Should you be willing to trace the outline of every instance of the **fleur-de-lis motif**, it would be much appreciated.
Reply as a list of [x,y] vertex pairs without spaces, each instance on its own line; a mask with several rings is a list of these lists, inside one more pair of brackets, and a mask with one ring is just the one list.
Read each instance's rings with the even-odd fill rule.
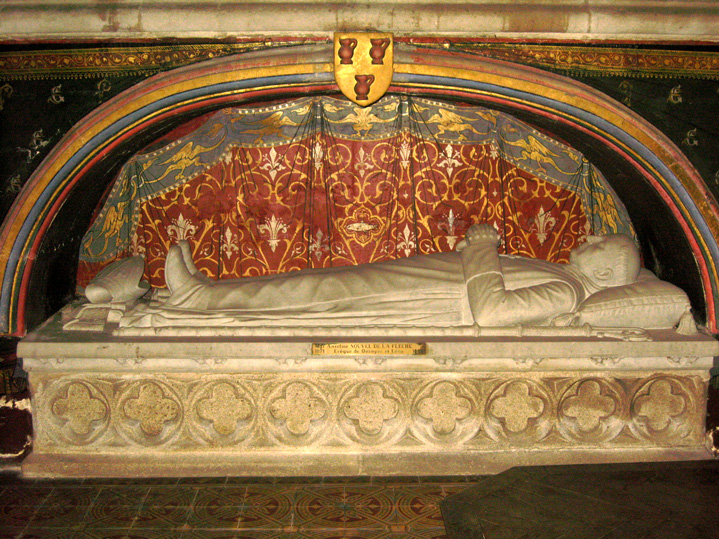
[[288,225],[284,224],[282,220],[278,219],[273,213],[270,218],[265,218],[264,223],[257,226],[260,233],[269,235],[268,242],[272,251],[275,252],[280,242],[279,234],[285,234],[288,230]]
[[403,140],[400,146],[399,152],[400,156],[400,163],[403,168],[408,168],[410,164],[411,150],[410,144],[407,140]]
[[399,403],[394,399],[385,397],[383,388],[379,384],[373,383],[365,383],[358,389],[357,396],[348,399],[344,406],[344,412],[347,417],[358,422],[360,430],[368,434],[376,434],[380,432],[385,421],[394,418],[397,414],[399,410]]
[[318,229],[314,237],[311,239],[309,247],[310,253],[315,255],[318,261],[322,256],[323,252],[329,251],[329,247],[326,242],[323,242],[324,235],[321,229]]
[[677,104],[683,102],[683,98],[681,94],[682,90],[680,85],[678,85],[672,88],[671,89],[667,101],[673,104]]
[[543,244],[546,240],[551,230],[556,224],[556,218],[552,216],[549,212],[544,210],[541,205],[535,218],[534,219],[530,230],[535,232],[538,240],[540,244]]
[[493,159],[497,159],[499,156],[499,147],[496,141],[497,140],[492,139],[490,143],[489,156]]
[[66,421],[71,430],[80,435],[86,435],[90,432],[93,422],[104,419],[107,415],[108,411],[104,403],[99,399],[92,396],[88,388],[84,383],[76,382],[70,385],[67,390],[67,396],[59,399],[54,402],[52,406],[52,410],[55,415]]
[[132,236],[130,246],[130,252],[133,256],[138,255],[146,255],[146,249],[143,235],[136,232]]
[[397,245],[397,249],[404,250],[405,256],[410,256],[410,255],[416,247],[416,244],[414,234],[409,228],[410,227],[406,224],[401,234],[400,239],[401,240]]
[[318,140],[312,148],[312,156],[315,170],[318,171],[322,168],[323,164],[324,150],[323,146]]
[[157,436],[162,432],[164,423],[175,419],[178,415],[179,411],[177,403],[173,400],[166,397],[161,387],[154,383],[149,382],[142,385],[139,390],[138,396],[125,402],[124,407],[124,413],[129,418],[139,421],[140,427],[145,434],[152,436]]
[[524,431],[528,425],[530,420],[539,417],[544,410],[544,403],[542,399],[531,394],[529,386],[525,383],[518,381],[509,383],[505,388],[504,395],[493,401],[490,406],[490,411],[492,415],[503,420],[506,427],[511,433],[519,433]]
[[232,254],[239,251],[239,247],[237,244],[237,238],[228,227],[225,230],[223,241],[221,247],[221,251],[224,256],[231,259]]
[[190,219],[186,219],[180,212],[178,217],[172,220],[170,225],[166,226],[166,231],[170,239],[176,243],[182,240],[193,238],[198,229],[198,228]]
[[417,408],[419,415],[426,419],[432,420],[434,430],[440,434],[448,434],[455,430],[456,421],[466,418],[469,414],[471,410],[471,404],[469,400],[463,397],[457,395],[457,389],[455,385],[449,382],[441,382],[433,388],[432,395],[419,401]]
[[290,384],[285,388],[284,397],[276,400],[271,403],[270,410],[271,415],[278,419],[285,421],[288,429],[292,433],[296,435],[305,435],[309,430],[311,422],[321,419],[326,413],[325,408],[321,400],[313,397],[311,389],[305,384],[299,382],[295,382]]
[[238,421],[247,419],[250,417],[252,410],[250,403],[245,399],[237,396],[235,389],[227,383],[219,383],[211,389],[211,395],[199,401],[197,407],[197,413],[201,418],[212,422],[215,430],[222,435],[230,435],[236,430]]
[[369,155],[365,152],[364,148],[360,148],[358,155],[359,158],[357,162],[354,167],[360,174],[362,178],[369,169],[373,168],[371,163],[369,159]]
[[458,238],[455,234],[456,228],[459,223],[463,222],[463,220],[457,218],[454,213],[453,209],[450,209],[446,216],[444,221],[439,224],[439,228],[447,233],[446,238],[448,242],[450,249],[454,249],[454,247]]
[[268,171],[271,178],[274,181],[278,173],[279,172],[286,169],[286,167],[282,162],[282,156],[277,153],[273,146],[268,153],[265,160],[264,164],[260,165],[261,169]]
[[453,171],[455,167],[461,165],[460,161],[455,158],[460,154],[449,144],[447,144],[442,155],[445,157],[442,160],[438,162],[438,166],[447,169],[448,176],[451,176]]

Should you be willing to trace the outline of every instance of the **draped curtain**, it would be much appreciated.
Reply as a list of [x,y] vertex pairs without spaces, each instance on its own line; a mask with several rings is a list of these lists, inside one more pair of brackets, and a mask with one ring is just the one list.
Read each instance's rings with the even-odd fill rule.
[[454,249],[472,223],[490,222],[501,232],[501,252],[566,263],[569,251],[593,233],[623,232],[634,235],[628,214],[600,172],[576,150],[499,111],[391,95],[364,109],[340,98],[313,97],[261,108],[231,108],[218,111],[193,131],[152,152],[136,155],[124,166],[82,242],[77,284],[83,288],[102,267],[117,259],[140,253],[146,260],[146,278],[154,288],[164,286],[164,259],[170,245],[185,238],[190,242],[195,263],[206,275],[220,279],[269,274],[306,268],[359,264]]

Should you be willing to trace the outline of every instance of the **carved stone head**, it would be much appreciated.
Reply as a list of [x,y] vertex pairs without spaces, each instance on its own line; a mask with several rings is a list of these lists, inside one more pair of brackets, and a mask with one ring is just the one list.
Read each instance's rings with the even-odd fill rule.
[[623,234],[612,234],[603,236],[589,236],[586,242],[572,251],[570,255],[570,264],[578,269],[595,284],[602,288],[624,285],[636,281],[640,268],[640,258],[638,249],[634,241],[629,237]]

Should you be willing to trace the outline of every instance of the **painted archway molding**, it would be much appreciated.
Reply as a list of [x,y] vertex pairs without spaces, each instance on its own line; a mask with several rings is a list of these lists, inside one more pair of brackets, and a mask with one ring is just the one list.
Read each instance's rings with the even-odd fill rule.
[[[236,105],[258,99],[338,92],[333,75],[332,48],[324,44],[305,48],[280,49],[216,59],[160,74],[140,83],[102,105],[74,126],[38,167],[24,187],[0,229],[0,276],[3,285],[0,294],[0,334],[24,335],[29,279],[39,246],[56,213],[99,161],[120,145],[174,115],[200,113],[215,107]],[[717,302],[719,286],[719,214],[715,201],[695,168],[669,139],[647,122],[616,101],[574,80],[538,70],[495,60],[398,45],[395,54],[395,72],[390,92],[420,93],[456,97],[542,115],[590,135],[633,166],[656,190],[683,229],[699,268],[707,312],[707,325],[711,331],[717,332]]]

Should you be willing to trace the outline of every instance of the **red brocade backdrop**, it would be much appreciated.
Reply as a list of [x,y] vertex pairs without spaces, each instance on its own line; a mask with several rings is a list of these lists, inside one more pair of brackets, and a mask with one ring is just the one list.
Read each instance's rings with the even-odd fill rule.
[[219,279],[269,274],[306,268],[359,264],[453,249],[472,223],[491,222],[500,232],[503,252],[566,263],[569,251],[592,233],[633,232],[626,212],[600,173],[575,150],[502,113],[476,107],[464,107],[414,98],[388,97],[365,109],[342,99],[308,98],[263,108],[224,110],[207,117],[198,128],[155,151],[135,156],[125,165],[83,242],[77,283],[82,287],[107,263],[138,253],[146,259],[146,278],[154,288],[164,286],[164,259],[170,244],[188,238],[196,265],[207,275]]

